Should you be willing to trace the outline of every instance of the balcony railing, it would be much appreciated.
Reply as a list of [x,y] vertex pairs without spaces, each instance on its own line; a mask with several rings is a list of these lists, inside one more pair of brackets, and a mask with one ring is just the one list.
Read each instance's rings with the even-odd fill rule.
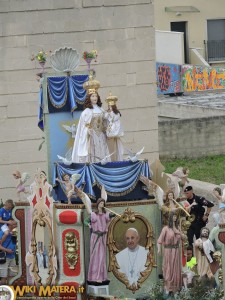
[[207,41],[207,50],[208,62],[219,61],[225,61],[225,40],[210,40],[212,41]]

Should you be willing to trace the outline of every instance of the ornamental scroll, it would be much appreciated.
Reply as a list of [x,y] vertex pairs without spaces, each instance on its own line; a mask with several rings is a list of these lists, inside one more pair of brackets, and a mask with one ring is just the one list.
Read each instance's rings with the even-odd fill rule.
[[[128,207],[124,212],[121,217],[117,216],[110,223],[107,242],[109,250],[109,266],[108,271],[112,271],[115,277],[123,283],[126,287],[134,293],[141,288],[142,283],[146,280],[151,273],[153,267],[156,267],[154,256],[154,249],[153,251],[154,243],[153,228],[146,218],[140,214],[133,211]],[[129,246],[126,242],[125,237],[128,229],[132,231],[139,236],[137,248],[137,253],[129,259],[129,254],[136,251],[129,251]],[[124,254],[123,264],[127,264],[125,267],[119,264],[119,252],[121,258]],[[132,277],[135,278],[134,271],[135,269],[136,279],[132,281]],[[144,258],[144,262],[140,261]]]

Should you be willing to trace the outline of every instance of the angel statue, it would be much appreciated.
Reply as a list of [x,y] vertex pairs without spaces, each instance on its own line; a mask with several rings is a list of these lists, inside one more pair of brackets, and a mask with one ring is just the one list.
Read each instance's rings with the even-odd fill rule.
[[185,186],[189,183],[188,177],[189,171],[189,169],[184,167],[178,167],[175,172],[174,172],[170,175],[168,175],[167,185],[168,189],[172,190],[174,194],[175,199],[176,199],[181,196],[182,196]]
[[21,174],[20,171],[17,170],[12,174],[17,181],[17,185],[16,185],[18,201],[21,201],[21,193],[28,194],[29,194],[29,192],[24,185],[25,182],[30,178],[29,174],[25,172]]
[[68,204],[71,204],[71,198],[75,197],[75,191],[74,189],[76,181],[78,181],[81,176],[80,174],[73,174],[70,179],[70,175],[66,173],[65,172],[62,176],[63,181],[58,178],[54,179],[58,182],[64,185],[65,187],[65,191],[67,196],[68,202]]
[[75,191],[84,204],[87,210],[88,214],[90,214],[90,223],[92,230],[90,241],[90,260],[88,274],[88,283],[91,284],[97,283],[101,284],[105,284],[110,281],[107,276],[106,251],[106,241],[109,223],[111,219],[115,214],[110,213],[105,207],[107,199],[107,195],[105,191],[104,187],[102,187],[101,194],[101,198],[98,199],[96,205],[96,210],[94,213],[92,210],[92,206],[91,201],[87,194],[86,194],[75,186]]

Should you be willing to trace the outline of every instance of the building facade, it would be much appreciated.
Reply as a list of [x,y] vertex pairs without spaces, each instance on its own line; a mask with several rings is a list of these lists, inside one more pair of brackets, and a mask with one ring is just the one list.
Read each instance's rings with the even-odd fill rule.
[[194,64],[201,64],[200,59],[199,61],[198,52],[210,65],[214,66],[218,65],[225,66],[225,3],[223,0],[212,1],[208,0],[201,0],[197,1],[191,0],[183,0],[185,1],[173,0],[168,1],[158,0],[155,3],[155,25],[157,30],[184,32],[184,38],[185,63]]
[[[100,95],[106,108],[105,99],[110,91],[119,98],[118,106],[122,114],[122,118],[125,130],[125,147],[137,151],[145,146],[143,157],[148,158],[151,162],[158,157],[158,124],[156,95],[155,74],[154,8],[151,0],[72,0],[28,1],[4,0],[0,2],[0,17],[1,21],[0,32],[1,55],[0,62],[0,145],[0,185],[1,197],[4,201],[8,198],[15,199],[15,180],[11,174],[16,170],[25,171],[30,174],[33,182],[33,175],[37,168],[46,169],[46,154],[45,143],[42,150],[38,150],[43,134],[37,126],[38,96],[39,86],[35,76],[41,69],[37,62],[30,60],[32,53],[36,53],[42,49],[47,52],[66,46],[76,48],[81,55],[84,50],[98,49],[98,61],[93,66],[96,71],[97,79],[101,82]],[[88,67],[82,59],[77,71],[83,71]],[[53,72],[47,60],[46,72]]]

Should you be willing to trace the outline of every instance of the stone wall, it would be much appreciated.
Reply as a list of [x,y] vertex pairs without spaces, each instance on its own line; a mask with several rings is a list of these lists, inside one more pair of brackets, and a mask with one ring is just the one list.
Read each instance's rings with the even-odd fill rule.
[[165,101],[162,102],[161,103],[159,99],[158,106],[158,116],[161,118],[185,119],[201,118],[205,117],[218,116],[224,116],[225,112],[224,108],[219,108],[207,107],[195,105],[175,103],[169,103]]
[[160,158],[180,158],[191,157],[195,158],[203,156],[225,154],[225,116],[213,116],[215,117],[210,117],[194,119],[173,120],[169,121],[159,121],[159,148]]
[[[145,145],[144,157],[152,160],[158,157],[158,128],[156,103],[155,70],[154,13],[153,5],[151,0],[54,0],[43,1],[23,0],[2,0],[0,4],[0,119],[0,199],[15,198],[15,182],[11,174],[15,170],[26,171],[33,175],[37,167],[46,170],[46,161],[45,148],[38,152],[38,147],[42,140],[43,133],[37,128],[38,86],[34,75],[41,69],[37,63],[30,60],[32,53],[36,53],[42,49],[47,52],[65,46],[70,46],[77,49],[80,54],[86,50],[98,49],[98,61],[94,66],[102,87],[99,91],[103,101],[110,91],[119,97],[119,104],[126,133],[125,139],[126,147],[136,151]],[[81,71],[86,69],[86,64],[81,58],[81,64],[77,70]],[[51,71],[47,62],[47,72]]]

